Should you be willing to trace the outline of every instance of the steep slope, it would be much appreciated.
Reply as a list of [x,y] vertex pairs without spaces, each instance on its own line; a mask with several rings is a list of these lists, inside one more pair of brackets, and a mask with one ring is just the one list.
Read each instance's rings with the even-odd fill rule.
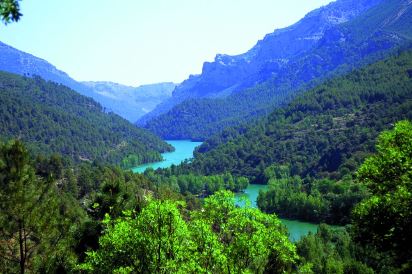
[[[231,94],[226,96],[228,89],[217,91],[204,91],[201,87],[202,79],[209,75],[205,69],[203,74],[189,79],[176,89],[172,98],[183,98],[184,102],[176,106],[166,113],[156,118],[151,118],[158,113],[155,109],[151,117],[145,115],[140,122],[145,123],[149,117],[146,128],[164,137],[171,138],[185,138],[204,139],[228,126],[235,125],[265,114],[281,104],[297,91],[306,86],[310,87],[321,80],[335,74],[344,72],[361,65],[382,58],[394,48],[407,47],[411,44],[412,2],[404,0],[370,1],[340,0],[309,14],[297,24],[283,30],[278,30],[269,35],[246,54],[231,58],[227,56],[224,63],[220,56],[214,66],[218,67],[224,64],[228,67],[232,66],[229,60],[242,58],[251,62],[244,66],[255,71],[251,74],[234,73],[232,77],[241,82],[229,87]],[[189,82],[200,82],[186,92],[182,91],[183,86]],[[203,84],[212,89],[213,83]],[[199,94],[203,94],[205,98],[199,100]],[[217,95],[218,99],[209,99]],[[227,75],[220,71],[220,75]],[[250,88],[244,87],[255,85]]]
[[29,77],[36,75],[42,77],[43,79],[62,84],[78,92],[83,95],[90,97],[93,97],[93,92],[80,83],[77,82],[64,72],[57,69],[56,67],[44,60],[27,53],[18,50],[4,43],[0,42],[0,70]]
[[94,92],[103,98],[98,101],[103,105],[122,117],[123,117],[131,122],[136,122],[141,117],[155,108],[159,104],[172,96],[172,92],[175,88],[176,84],[169,82],[144,85],[137,87],[132,87],[110,82],[81,82],[86,86],[92,89]]
[[144,117],[142,121],[148,120],[148,118],[156,116],[170,109],[175,105],[189,98],[203,98],[224,97],[232,93],[253,85],[270,77],[272,73],[277,71],[294,59],[294,57],[313,48],[329,29],[336,25],[350,20],[382,0],[374,0],[350,1],[346,0],[332,3],[326,7],[323,7],[310,13],[297,23],[287,28],[276,30],[272,33],[265,36],[263,40],[258,41],[254,47],[244,54],[233,56],[222,54],[218,54],[215,58],[214,62],[205,62],[201,74],[190,77],[179,86],[175,91],[171,100],[166,101],[162,104],[153,112]]
[[171,93],[176,85],[172,83],[163,83],[148,85],[137,87],[130,87],[114,83],[104,82],[77,82],[64,72],[59,70],[54,66],[44,60],[27,53],[18,50],[1,42],[0,43],[0,71],[4,71],[30,77],[37,75],[47,80],[62,84],[76,91],[81,94],[92,98],[103,106],[107,112],[111,111],[132,122],[136,122],[140,117],[171,96]]
[[335,78],[297,97],[288,105],[277,110],[255,125],[244,128],[236,128],[228,129],[208,140],[199,148],[192,163],[180,168],[207,174],[219,174],[230,172],[235,175],[248,176],[253,182],[266,183],[265,169],[273,164],[289,166],[293,175],[339,178],[354,172],[367,154],[373,151],[376,137],[381,131],[390,127],[394,122],[404,119],[412,119],[412,50],[398,56],[370,65],[363,69],[354,71],[345,76]]
[[124,159],[123,165],[148,162],[161,159],[160,153],[172,150],[170,146],[149,132],[134,126],[115,114],[103,112],[103,108],[97,103],[91,99],[81,95],[62,85],[51,82],[47,82],[39,77],[29,78],[0,71],[0,138],[4,140],[12,138],[19,138],[28,143],[33,152],[37,154],[49,154],[55,152],[61,153],[77,161],[91,161],[95,160],[119,164]]

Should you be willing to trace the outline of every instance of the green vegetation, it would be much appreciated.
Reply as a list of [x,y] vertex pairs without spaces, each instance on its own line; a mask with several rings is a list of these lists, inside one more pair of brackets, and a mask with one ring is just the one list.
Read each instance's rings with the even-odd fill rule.
[[184,200],[183,196],[177,194],[173,196],[163,189],[160,189],[142,175],[122,170],[120,168],[88,163],[71,164],[57,155],[45,157],[30,158],[29,153],[20,141],[14,141],[0,145],[0,269],[6,273],[56,273],[73,272],[78,262],[84,260],[86,250],[98,248],[98,239],[102,230],[102,220],[106,214],[110,214],[114,218],[122,216],[124,210],[139,212],[147,203],[145,196],[150,195],[157,199],[165,197]]
[[[56,155],[31,159],[27,151],[20,141],[12,141],[0,147],[0,268],[7,273],[64,273],[71,272],[112,273],[344,273],[408,273],[412,270],[411,255],[407,246],[411,239],[410,229],[412,222],[410,206],[412,202],[411,188],[412,124],[405,121],[396,124],[394,129],[380,135],[376,154],[368,158],[359,170],[356,182],[350,184],[350,188],[358,183],[360,189],[366,186],[371,194],[355,207],[351,226],[334,229],[321,225],[316,235],[310,234],[295,244],[289,241],[285,228],[274,214],[267,214],[247,206],[240,208],[235,205],[234,194],[220,188],[227,188],[237,180],[228,174],[208,177],[181,175],[173,175],[172,168],[156,173],[150,169],[144,174],[134,174],[119,168],[87,163],[73,164]],[[265,171],[273,186],[285,184],[292,188],[301,188],[303,184],[299,177],[292,177],[288,166],[272,166]],[[316,180],[310,183],[323,200],[341,189],[346,190],[345,182],[333,183],[329,180]],[[183,185],[205,180],[195,193],[212,194],[200,201],[187,190],[183,196]],[[206,184],[219,180],[220,187],[205,193]],[[246,180],[238,177],[239,182]]]
[[412,270],[412,251],[409,246],[412,236],[412,123],[405,121],[396,124],[394,130],[388,131],[381,134],[378,140],[377,149],[377,154],[367,159],[362,165],[357,173],[359,181],[367,186],[372,195],[363,201],[355,208],[353,217],[355,240],[369,248],[376,248],[377,251],[384,253],[387,258],[392,258],[404,271],[408,270]]
[[184,273],[240,273],[244,272],[261,273],[268,271],[272,273],[282,273],[286,271],[290,271],[297,258],[294,245],[289,240],[279,220],[274,216],[267,215],[256,209],[246,208],[236,208],[233,194],[229,192],[220,192],[205,199],[203,210],[191,212],[190,221],[186,222],[179,209],[183,204],[166,201],[151,201],[136,218],[130,217],[130,213],[125,217],[112,221],[108,216],[104,221],[106,227],[103,235],[99,240],[100,248],[96,251],[87,253],[86,263],[81,265],[81,269],[94,273]]
[[412,119],[412,53],[410,51],[352,72],[345,76],[333,79],[297,97],[288,105],[275,111],[254,126],[228,129],[204,142],[195,154],[195,158],[190,165],[183,167],[206,175],[229,172],[236,176],[246,176],[254,183],[265,183],[269,180],[264,175],[265,169],[274,164],[290,166],[292,176],[298,175],[302,177],[311,176],[322,178],[340,179],[354,173],[359,165],[369,153],[373,152],[374,141],[380,131],[388,128],[393,123],[401,119]]
[[151,169],[147,169],[144,174],[145,176],[158,185],[166,185],[178,192],[185,194],[189,193],[194,195],[207,196],[212,194],[220,190],[229,190],[235,192],[240,192],[247,188],[249,181],[246,177],[234,177],[229,173],[221,175],[216,175],[204,176],[192,174],[174,175],[173,170],[172,169],[155,172]]
[[50,174],[46,177],[37,176],[34,168],[30,163],[28,154],[21,142],[17,141],[6,145],[1,145],[0,154],[0,269],[7,273],[24,273],[28,270],[34,271],[35,267],[41,272],[51,272],[60,263],[73,265],[77,259],[76,255],[70,248],[74,239],[67,237],[68,233],[83,221],[86,215],[72,196],[58,188],[57,183],[59,179]]
[[107,166],[98,166],[87,163],[71,165],[55,155],[33,161],[20,141],[14,141],[0,147],[0,207],[0,264],[2,271],[9,273],[44,272],[49,273],[74,272],[80,269],[100,273],[127,271],[168,273],[178,271],[199,272],[236,272],[247,270],[257,273],[263,273],[264,269],[272,269],[274,273],[291,270],[297,259],[294,245],[288,239],[284,228],[276,216],[262,213],[256,209],[235,207],[233,193],[223,191],[209,197],[195,211],[185,207],[185,197],[165,186],[156,185],[142,175]]
[[[0,72],[0,139],[20,138],[0,145],[0,271],[7,273],[309,273],[412,273],[412,252],[409,245],[412,239],[412,124],[408,120],[412,119],[412,55],[411,51],[331,80],[297,97],[293,101],[252,126],[228,129],[205,142],[198,150],[193,161],[158,171],[148,170],[143,174],[134,174],[110,163],[120,164],[123,168],[160,158],[159,152],[170,150],[169,146],[146,131],[133,127],[116,115],[105,113],[99,104],[64,87],[36,78],[31,79]],[[332,228],[322,224],[316,234],[310,234],[295,244],[289,241],[287,233],[276,214],[284,217],[336,224],[350,224],[344,227]],[[257,203],[263,212],[248,206],[236,207],[233,191],[242,191],[250,182],[269,183],[268,191],[260,193]],[[1,0],[0,4],[14,2]],[[6,6],[0,5],[2,13]]]
[[0,17],[3,22],[3,23],[7,24],[13,21],[16,22],[19,20],[22,15],[20,12],[19,0],[0,0]]
[[412,269],[412,256],[409,245],[412,239],[411,229],[412,223],[411,211],[412,199],[412,187],[411,183],[412,165],[412,124],[406,120],[396,124],[393,130],[382,133],[379,137],[377,145],[377,153],[367,159],[357,171],[357,183],[367,187],[371,195],[356,206],[353,212],[352,225],[344,229],[333,229],[321,225],[316,235],[308,235],[297,244],[297,251],[303,263],[308,263],[312,265],[312,270],[317,273],[410,273]]
[[[355,183],[351,180],[336,181],[328,179],[318,179],[306,178],[303,180],[298,176],[285,175],[281,177],[270,177],[268,190],[260,193],[257,201],[259,208],[268,213],[275,213],[284,218],[303,220],[317,223],[322,222],[326,222],[330,224],[346,224],[350,222],[350,217],[353,207],[368,195],[366,186]],[[273,165],[267,169],[273,169]]]
[[[327,79],[331,79],[352,70],[386,58],[397,51],[411,48],[412,36],[412,11],[405,0],[367,1],[376,5],[347,22],[327,27],[319,42],[308,48],[304,47],[297,54],[288,56],[280,46],[284,43],[292,48],[298,47],[299,42],[280,42],[270,46],[260,43],[253,50],[258,57],[253,57],[244,69],[240,64],[233,64],[237,70],[228,69],[233,75],[228,74],[224,68],[220,75],[212,76],[215,82],[206,80],[214,74],[203,73],[198,82],[193,83],[194,87],[188,87],[187,94],[178,95],[182,98],[190,98],[176,106],[170,111],[148,121],[145,127],[164,138],[173,139],[195,139],[204,140],[216,134],[220,134],[227,126],[242,126],[245,122],[252,123],[257,119],[264,117],[278,107],[287,104],[295,96]],[[248,71],[247,66],[256,66],[255,58],[260,62],[256,75],[243,75],[234,71]],[[226,95],[233,91],[229,96],[198,98],[207,95],[209,91],[219,92]],[[271,58],[286,58],[274,60],[269,58],[265,60],[265,53],[269,51],[274,51]],[[303,24],[294,26],[294,30],[299,31]],[[228,77],[233,86],[225,86]],[[303,31],[305,37],[312,35]],[[350,6],[356,4],[347,2]]]
[[27,143],[31,153],[50,155],[54,153],[59,153],[72,159],[77,162],[82,161],[98,161],[118,164],[123,160],[122,164],[125,168],[148,162],[161,160],[160,152],[170,151],[172,147],[145,130],[137,128],[113,113],[105,113],[101,106],[89,98],[82,96],[66,87],[50,82],[46,82],[38,77],[32,78],[27,78],[7,73],[0,72],[0,139],[6,140],[12,138],[18,138]]
[[412,119],[412,52],[409,51],[329,81],[297,97],[288,105],[275,111],[265,119],[253,126],[228,129],[208,140],[198,148],[193,161],[175,168],[175,173],[181,174],[188,173],[207,175],[231,173],[234,177],[245,176],[253,183],[270,184],[269,191],[260,195],[259,206],[267,212],[275,212],[282,217],[335,224],[347,224],[350,219],[350,213],[355,205],[368,195],[365,187],[354,182],[353,177],[361,162],[374,151],[374,141],[382,130],[386,129],[399,119]]
[[297,252],[301,259],[302,263],[310,264],[313,273],[320,274],[341,274],[348,273],[371,274],[376,272],[365,263],[366,257],[361,248],[353,241],[349,232],[344,228],[335,229],[326,225],[323,224],[319,226],[317,234],[310,234],[300,240],[297,244]]

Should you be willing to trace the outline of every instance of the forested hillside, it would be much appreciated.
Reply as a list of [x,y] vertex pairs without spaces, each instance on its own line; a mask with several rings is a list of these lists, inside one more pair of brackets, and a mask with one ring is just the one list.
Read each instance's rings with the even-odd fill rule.
[[252,272],[261,273],[267,270],[274,274],[290,271],[299,264],[295,246],[289,241],[285,228],[276,216],[263,213],[257,209],[247,208],[242,209],[235,206],[233,193],[222,191],[205,199],[203,204],[193,196],[183,196],[166,185],[158,184],[141,175],[114,167],[86,163],[71,165],[56,165],[58,157],[46,158],[42,163],[30,157],[21,141],[12,141],[0,145],[0,270],[5,273],[187,273],[203,273],[207,272],[226,273]]
[[354,172],[365,156],[372,152],[375,140],[379,132],[390,127],[397,120],[412,118],[412,52],[408,51],[399,55],[352,72],[344,76],[330,80],[296,98],[288,105],[275,111],[255,125],[244,128],[232,128],[207,140],[198,150],[192,163],[183,167],[205,174],[218,174],[230,172],[235,176],[247,176],[253,182],[266,184],[265,170],[273,164],[290,166],[291,175],[322,177],[339,179]]
[[[205,199],[199,199],[187,192],[183,195],[177,192],[173,186],[155,181],[148,177],[115,167],[86,163],[77,164],[63,163],[58,155],[41,160],[30,158],[23,144],[16,140],[0,145],[0,269],[6,273],[189,273],[340,273],[411,273],[411,251],[408,247],[411,237],[410,227],[412,223],[411,197],[412,124],[407,121],[396,123],[394,128],[381,134],[377,143],[377,152],[366,160],[358,170],[357,184],[368,189],[369,195],[356,206],[351,220],[352,226],[336,228],[320,225],[317,233],[308,235],[295,244],[289,241],[285,228],[276,215],[264,213],[248,206],[237,207],[232,192],[212,190]],[[216,182],[217,176],[200,178]],[[188,177],[180,177],[182,183],[192,180]]]
[[[172,83],[148,85],[136,88],[109,82],[77,82],[45,61],[0,43],[0,71],[0,94],[0,273],[56,273],[257,274],[412,274],[412,82],[412,0],[329,0],[330,4],[313,11],[296,24],[269,34],[247,53],[234,56],[217,55],[214,62],[205,62],[202,75],[192,76],[177,87]],[[211,21],[201,16],[211,16],[220,33],[220,23],[234,23],[246,38],[242,23],[250,19],[257,30],[265,12],[273,20],[273,10],[249,1],[244,8],[237,4],[235,13],[227,13],[232,7],[224,1],[208,6],[176,0],[159,15],[159,1],[125,1],[114,7],[112,1],[100,1],[98,10],[84,1],[81,9],[70,1],[52,4],[40,1],[20,8],[21,0],[0,0],[0,25],[18,21],[27,11],[29,24],[12,30],[13,35],[48,54],[55,50],[64,62],[77,62],[65,47],[77,41],[76,56],[79,65],[104,70],[111,76],[130,71],[130,82],[140,72],[165,76],[155,59],[167,66],[172,51],[183,69],[186,61],[178,53],[191,54],[190,47],[202,55],[203,49],[196,47],[173,31],[190,22],[192,36],[209,29]],[[148,128],[168,138],[208,139],[202,143],[190,140],[164,141],[147,130],[137,127],[117,115],[133,121],[171,95],[171,104],[162,104],[148,118]],[[59,47],[55,47],[49,33],[58,33]],[[201,47],[214,48],[203,40],[193,39]],[[53,24],[43,25],[53,14]],[[50,14],[35,19],[44,10]],[[152,120],[167,108],[169,112]],[[140,42],[133,44],[130,33]],[[129,65],[137,60],[144,66]],[[295,14],[294,4],[286,3]],[[118,68],[113,59],[123,62]],[[271,1],[276,9],[279,1]],[[216,17],[220,11],[224,21]],[[74,24],[72,14],[78,15]],[[206,37],[209,43],[216,38]]]
[[39,76],[46,80],[62,84],[83,95],[90,97],[103,106],[105,110],[113,112],[133,123],[142,116],[166,99],[170,97],[175,85],[172,83],[161,83],[136,87],[125,86],[120,84],[108,82],[79,82],[70,77],[68,74],[60,70],[45,60],[14,48],[0,41],[0,71],[3,71],[28,77]]
[[169,151],[173,148],[146,130],[137,128],[113,113],[105,113],[100,105],[89,98],[85,97],[62,85],[46,81],[38,77],[28,78],[0,71],[0,139],[18,138],[26,142],[33,153],[38,154],[60,153],[76,161],[101,161],[119,164],[123,160],[124,166],[154,161],[161,159],[161,152]]
[[[141,122],[147,122],[145,127],[164,138],[183,139],[188,138],[204,140],[228,126],[235,126],[265,115],[286,102],[303,89],[314,85],[313,81],[321,81],[349,71],[354,68],[383,59],[392,51],[399,48],[404,49],[411,46],[412,4],[407,0],[389,0],[387,1],[338,1],[308,15],[297,24],[287,29],[270,34],[248,53],[236,57],[225,56],[217,58],[215,63],[206,65],[199,83],[190,78],[186,81],[194,86],[189,89],[187,99],[156,118],[154,114],[149,114]],[[233,73],[245,82],[251,81],[248,85],[237,84],[224,90],[224,95],[206,97],[201,91],[218,86],[228,80],[213,76],[222,70],[222,74],[235,70],[241,65],[240,73]],[[244,70],[255,64],[253,60],[266,57],[269,52],[271,56],[255,75],[243,75]],[[362,12],[349,16],[344,12],[346,8],[352,12],[360,4]],[[284,43],[285,35],[288,39],[285,48],[276,48]],[[302,40],[310,46],[300,48]],[[288,56],[289,50],[300,49],[293,54]],[[183,96],[178,94],[179,86],[173,97]],[[317,33],[312,33],[311,30],[320,28]],[[299,30],[303,31],[296,36],[294,32]],[[242,60],[239,64],[235,62],[238,58]],[[342,9],[334,7],[342,4]],[[204,84],[203,78],[209,81]],[[371,8],[365,10],[366,5]]]

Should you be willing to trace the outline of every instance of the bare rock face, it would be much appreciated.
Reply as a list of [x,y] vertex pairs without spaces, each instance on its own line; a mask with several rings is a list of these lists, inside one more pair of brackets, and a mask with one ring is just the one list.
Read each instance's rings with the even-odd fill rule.
[[313,11],[306,15],[302,20],[291,26],[283,29],[279,29],[267,35],[246,53],[234,56],[218,54],[213,62],[205,62],[201,74],[190,77],[177,87],[172,98],[159,105],[155,110],[142,118],[139,123],[143,124],[154,117],[166,112],[179,103],[189,98],[208,98],[225,97],[231,94],[266,80],[275,75],[291,62],[295,60],[300,56],[312,50],[320,44],[323,39],[327,39],[326,35],[333,35],[332,30],[337,26],[346,23],[382,1],[383,0],[340,0]]

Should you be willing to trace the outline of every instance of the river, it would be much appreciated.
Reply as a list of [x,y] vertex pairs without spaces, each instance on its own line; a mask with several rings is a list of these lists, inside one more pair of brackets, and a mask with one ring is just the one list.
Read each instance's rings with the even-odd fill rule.
[[[177,165],[186,159],[192,158],[194,149],[202,143],[200,142],[193,142],[189,140],[167,140],[165,141],[175,147],[175,151],[162,154],[164,161],[141,165],[132,169],[136,173],[142,173],[149,167],[154,169],[161,168],[167,168],[173,164]],[[298,241],[302,236],[307,235],[309,232],[316,233],[318,225],[310,223],[284,219],[280,219],[282,223],[286,226],[289,232],[289,237],[291,241]],[[265,185],[260,185],[252,184],[242,193],[236,194],[236,201],[237,205],[242,206],[242,197],[250,200],[252,207],[257,207],[256,202],[260,190],[265,190],[269,186]]]
[[167,168],[173,164],[177,165],[186,159],[189,159],[193,157],[193,152],[196,147],[202,144],[202,142],[193,142],[189,140],[166,140],[166,142],[173,146],[176,150],[172,152],[163,153],[162,155],[164,160],[160,162],[157,162],[146,164],[141,165],[132,169],[136,173],[142,173],[148,168],[158,169],[159,168]]
[[[311,223],[285,219],[280,218],[281,222],[287,227],[289,234],[290,240],[294,242],[299,240],[303,236],[308,234],[309,232],[316,233],[318,226],[319,225]],[[251,203],[251,207],[257,208],[257,203],[256,203],[258,195],[260,190],[265,191],[269,187],[266,185],[250,184],[247,189],[242,193],[235,194],[236,198],[236,204],[240,206],[245,205],[244,198],[247,198]]]

